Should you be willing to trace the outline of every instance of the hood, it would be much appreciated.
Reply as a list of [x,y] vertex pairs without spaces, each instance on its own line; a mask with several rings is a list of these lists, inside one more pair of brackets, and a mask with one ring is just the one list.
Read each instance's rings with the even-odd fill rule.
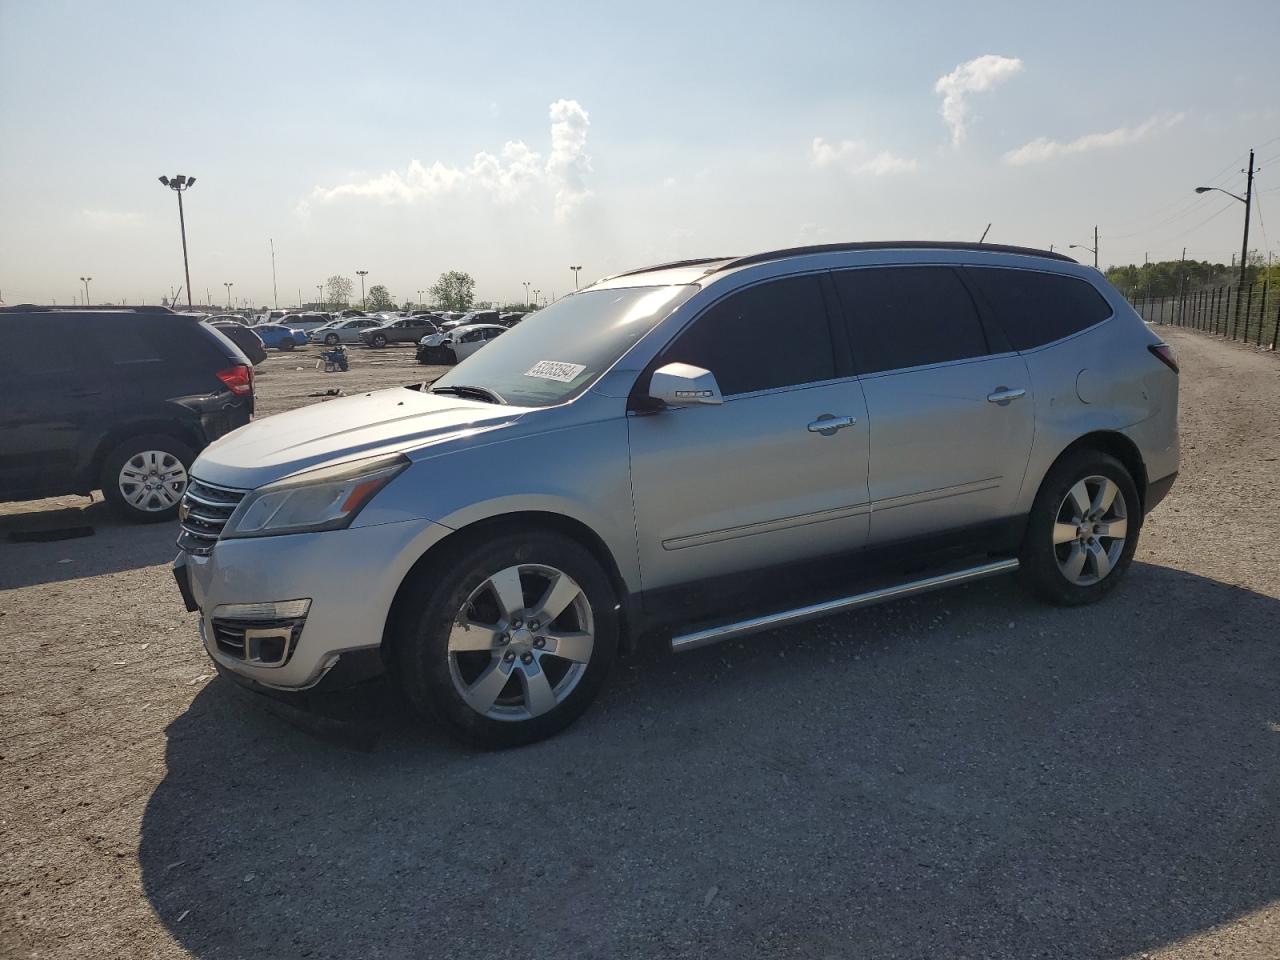
[[526,412],[525,408],[491,404],[403,388],[395,388],[311,405],[255,421],[214,442],[201,453],[191,470],[193,476],[208,483],[249,490],[306,469],[395,452],[403,452],[474,432],[496,428],[513,422]]

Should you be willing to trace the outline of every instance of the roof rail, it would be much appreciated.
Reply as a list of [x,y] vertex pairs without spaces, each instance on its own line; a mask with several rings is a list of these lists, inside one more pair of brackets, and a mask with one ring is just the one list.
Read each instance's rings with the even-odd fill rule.
[[34,312],[75,312],[79,313],[92,312],[113,312],[118,313],[127,312],[153,314],[176,315],[170,308],[156,305],[104,305],[80,306],[58,305],[15,304],[6,306],[0,306],[0,312],[10,313],[21,312],[25,313]]
[[625,271],[601,278],[603,281],[667,269],[672,269],[720,262],[734,259],[730,257],[703,257],[662,263]]
[[1063,254],[1027,247],[993,244],[947,241],[910,241],[870,241],[824,244],[787,248],[755,254],[730,260],[709,272],[717,272],[758,263],[768,262],[798,256],[825,253],[898,249],[929,249],[1003,253],[1038,257],[1076,263],[1074,259]]

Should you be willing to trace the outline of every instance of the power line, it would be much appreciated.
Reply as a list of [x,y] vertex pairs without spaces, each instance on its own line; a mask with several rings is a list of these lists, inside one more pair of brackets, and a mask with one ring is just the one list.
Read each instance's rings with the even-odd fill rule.
[[1178,239],[1206,224],[1227,211],[1232,208],[1234,201],[1229,203],[1205,219],[1194,225],[1182,233],[1171,239]]

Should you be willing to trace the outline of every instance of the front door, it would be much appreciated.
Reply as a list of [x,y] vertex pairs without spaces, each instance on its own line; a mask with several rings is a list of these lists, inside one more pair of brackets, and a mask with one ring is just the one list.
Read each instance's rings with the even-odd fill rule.
[[746,570],[859,548],[867,538],[867,418],[859,382],[837,367],[822,291],[815,276],[770,281],[733,293],[704,312],[662,353],[655,365],[681,361],[712,371],[724,395],[724,404],[667,409],[628,417],[634,504],[641,574],[646,592]]
[[848,320],[850,345],[861,376],[871,423],[869,485],[871,505],[870,541],[877,544],[971,527],[1011,518],[1026,469],[1034,428],[1030,378],[1023,359],[1000,342],[1001,332],[987,329],[957,272],[946,266],[904,266],[840,271],[833,278]]

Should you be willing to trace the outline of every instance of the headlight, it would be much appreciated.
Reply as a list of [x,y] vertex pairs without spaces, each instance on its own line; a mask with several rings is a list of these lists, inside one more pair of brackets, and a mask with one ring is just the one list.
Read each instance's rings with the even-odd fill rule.
[[229,520],[222,534],[224,538],[263,536],[337,529],[349,526],[361,509],[388,483],[410,464],[402,455],[395,454],[305,472],[254,490],[241,502]]

